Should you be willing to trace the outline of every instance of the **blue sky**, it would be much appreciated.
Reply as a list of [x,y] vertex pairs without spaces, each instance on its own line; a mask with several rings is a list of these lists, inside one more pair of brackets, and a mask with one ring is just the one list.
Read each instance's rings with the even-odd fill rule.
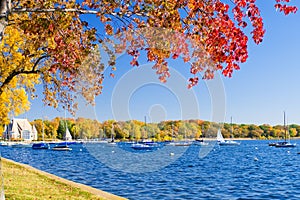
[[[180,61],[174,61],[169,64],[172,70],[167,84],[160,84],[154,71],[150,70],[151,66],[142,59],[140,68],[131,68],[128,57],[122,55],[118,57],[116,77],[111,79],[108,75],[111,71],[107,68],[104,84],[103,94],[96,98],[96,108],[81,106],[76,116],[95,118],[101,121],[109,119],[126,120],[133,119],[144,120],[144,115],[149,123],[164,120],[186,119],[197,118],[212,121],[217,114],[219,119],[229,122],[232,115],[234,123],[259,124],[269,124],[274,125],[283,123],[283,111],[286,111],[289,123],[295,123],[300,124],[300,77],[300,36],[300,12],[286,16],[274,10],[273,1],[260,1],[259,4],[264,21],[266,32],[263,42],[259,45],[249,42],[249,57],[247,62],[241,65],[241,70],[234,72],[233,77],[229,78],[222,77],[220,81],[215,80],[216,88],[212,82],[202,81],[191,90],[187,90],[187,80],[189,76],[189,66]],[[31,119],[45,117],[51,119],[56,116],[64,117],[64,112],[43,106],[40,99],[32,101],[32,109],[20,117],[27,117]],[[294,1],[296,5],[300,8],[300,1]]]

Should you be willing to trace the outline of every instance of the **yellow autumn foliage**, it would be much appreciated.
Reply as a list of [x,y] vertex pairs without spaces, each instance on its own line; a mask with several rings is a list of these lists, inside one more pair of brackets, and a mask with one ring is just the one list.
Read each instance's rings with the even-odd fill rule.
[[[28,93],[34,91],[35,84],[39,83],[39,74],[21,74],[11,79],[11,81],[4,86],[0,95],[0,124],[6,124],[9,122],[9,118],[16,116],[25,112],[29,110],[30,104],[28,97]],[[5,31],[5,34],[1,42],[0,47],[0,51],[2,52],[0,56],[0,83],[3,84],[6,79],[13,73],[20,70],[30,70],[32,67],[32,61],[30,58],[23,55],[24,49],[30,48],[31,44],[26,41],[24,35],[18,29],[13,26],[8,26]],[[43,54],[40,50],[34,53],[38,54]]]
[[[25,112],[30,109],[30,101],[29,97],[35,98],[35,86],[38,84],[43,84],[43,88],[42,99],[46,105],[55,107],[62,106],[66,107],[72,112],[70,104],[80,92],[89,102],[93,102],[94,94],[100,94],[102,87],[102,74],[104,65],[99,63],[99,52],[91,50],[97,49],[96,44],[95,29],[88,29],[86,23],[81,21],[78,13],[74,12],[9,12],[7,18],[9,23],[4,30],[0,42],[0,125],[7,124],[10,118]],[[11,1],[12,8],[41,8],[45,9],[60,8],[73,8],[79,6],[75,1],[56,0],[32,1],[23,0],[21,1]],[[72,107],[76,108],[76,104],[72,102]]]

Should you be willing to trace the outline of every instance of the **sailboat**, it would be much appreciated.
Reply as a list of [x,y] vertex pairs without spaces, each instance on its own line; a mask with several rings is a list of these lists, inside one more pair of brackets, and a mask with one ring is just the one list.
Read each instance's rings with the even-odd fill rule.
[[[233,140],[226,140],[224,139],[222,134],[220,128],[218,130],[217,137],[217,141],[220,146],[236,146],[240,145],[240,143]],[[232,118],[231,116],[231,136],[233,133]]]
[[44,122],[42,122],[42,142],[36,143],[35,142],[32,146],[32,149],[49,149],[50,147],[50,145],[44,141]]
[[176,145],[173,146],[190,146],[192,143],[193,142],[187,141],[186,136],[186,129],[185,131],[185,140],[184,141],[180,141],[174,144]]
[[[131,146],[132,149],[137,150],[153,150],[158,148],[159,146],[159,144],[158,143],[151,140],[145,140],[143,139],[142,141],[135,143],[134,142]],[[147,127],[146,119],[146,115],[145,118],[145,127]],[[145,131],[147,131],[146,129]]]
[[52,150],[59,151],[70,151],[73,149],[71,148],[70,148],[67,142],[67,140],[73,139],[72,138],[70,132],[67,126],[67,123],[65,122],[66,131],[65,132],[65,137],[64,135],[65,142],[58,143],[57,145],[52,148]]
[[[67,142],[67,140],[64,142],[58,143],[57,145],[52,148],[52,150],[59,151],[69,151],[73,149],[71,148],[70,148]],[[67,126],[66,125],[66,130],[65,135],[70,134],[70,133]],[[66,135],[65,138],[67,138]]]
[[296,147],[296,143],[293,144],[288,141],[287,140],[288,132],[287,134],[288,130],[288,129],[286,125],[286,120],[285,111],[284,114],[284,141],[278,142],[275,144],[275,147],[280,148],[295,147]]
[[165,141],[165,145],[168,146],[175,146],[176,142],[174,142],[174,125],[172,124],[171,140],[172,141]]
[[110,146],[115,146],[118,144],[115,142],[114,135],[114,124],[112,124],[111,135],[111,142],[110,140],[107,144]]
[[202,134],[201,139],[197,138],[196,140],[195,138],[195,144],[197,145],[206,146],[210,143],[204,141],[203,137],[204,133],[204,125],[202,125]]

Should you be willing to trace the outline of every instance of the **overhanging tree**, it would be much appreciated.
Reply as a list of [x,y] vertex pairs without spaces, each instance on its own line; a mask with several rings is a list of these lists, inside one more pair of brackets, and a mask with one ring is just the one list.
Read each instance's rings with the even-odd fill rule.
[[[189,87],[197,85],[199,73],[204,73],[203,78],[208,79],[213,78],[216,71],[221,70],[224,76],[231,76],[234,70],[238,70],[241,64],[247,60],[248,56],[247,46],[248,38],[245,29],[248,25],[252,27],[251,35],[254,42],[258,44],[262,41],[265,31],[262,18],[255,0],[235,0],[231,1],[213,0],[100,0],[85,0],[80,3],[70,0],[21,0],[17,1],[1,0],[0,9],[1,54],[0,59],[0,105],[1,109],[0,118],[2,123],[7,122],[8,113],[17,114],[29,109],[28,95],[34,97],[35,85],[42,82],[44,89],[44,103],[56,107],[61,104],[72,111],[76,104],[70,107],[72,101],[79,94],[83,95],[89,102],[93,102],[95,95],[101,94],[104,66],[111,67],[112,71],[116,69],[116,55],[124,52],[133,57],[130,65],[139,66],[138,59],[141,51],[145,51],[149,62],[154,62],[153,67],[156,71],[160,80],[164,82],[169,76],[168,59],[182,59],[190,64],[191,77]],[[289,0],[275,0],[275,8],[287,14],[296,12],[298,8],[289,5]],[[93,14],[99,19],[99,29],[92,27],[80,17],[85,14]],[[106,62],[101,60],[99,48],[108,55],[110,61]]]

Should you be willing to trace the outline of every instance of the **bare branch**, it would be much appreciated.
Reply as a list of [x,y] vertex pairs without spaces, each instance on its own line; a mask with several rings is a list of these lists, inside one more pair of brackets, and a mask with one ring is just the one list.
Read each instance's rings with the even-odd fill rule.
[[[101,12],[94,10],[79,9],[73,8],[49,8],[45,9],[41,8],[15,8],[11,10],[12,13],[16,13],[33,12],[40,13],[59,12],[75,12],[81,14],[98,14]],[[124,15],[129,17],[133,15],[142,16],[148,16],[148,14],[146,13],[137,13],[130,11],[125,12],[127,13],[117,12],[105,13],[114,16],[124,16]]]
[[74,12],[82,14],[97,14],[98,12],[99,11],[92,10],[88,10],[72,8],[49,8],[45,9],[39,8],[16,8],[11,10],[12,13],[32,12],[46,13],[49,12]]

